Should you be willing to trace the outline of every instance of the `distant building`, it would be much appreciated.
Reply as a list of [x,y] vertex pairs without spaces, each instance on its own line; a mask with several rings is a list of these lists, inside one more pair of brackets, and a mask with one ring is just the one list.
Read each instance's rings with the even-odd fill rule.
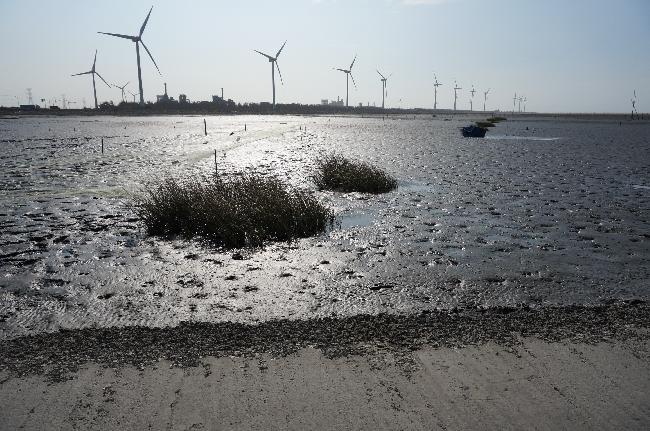
[[188,103],[188,100],[186,95],[184,94],[180,94],[179,97],[179,103],[183,104]]
[[[157,103],[166,102],[170,101],[170,98],[168,96],[167,89],[167,85],[165,82],[164,85],[165,91],[163,95],[157,95]],[[173,99],[173,98],[171,99],[172,101]]]
[[215,103],[223,103],[224,101],[222,97],[215,95],[213,95],[212,98],[212,102]]
[[41,108],[36,105],[31,104],[27,104],[25,105],[19,105],[20,110],[29,111],[33,111]]
[[336,101],[332,100],[331,101],[327,99],[321,99],[321,105],[336,106],[344,106],[344,102],[343,100],[339,100],[338,96]]

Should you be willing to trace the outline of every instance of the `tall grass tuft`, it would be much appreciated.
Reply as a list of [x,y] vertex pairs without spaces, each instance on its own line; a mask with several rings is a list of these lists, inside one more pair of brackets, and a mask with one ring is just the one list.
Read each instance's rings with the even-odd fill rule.
[[507,120],[505,117],[495,116],[487,119],[486,121],[493,123],[497,123],[502,121],[506,121]]
[[146,185],[143,194],[136,199],[135,207],[149,234],[163,237],[179,236],[187,238],[198,236],[215,244],[228,248],[257,247],[268,241],[288,241],[317,234],[331,226],[334,221],[333,212],[322,204],[312,195],[306,191],[290,188],[277,178],[267,177],[257,173],[251,173],[227,179],[220,176],[204,177],[194,177],[186,179],[167,178],[159,182]]
[[484,128],[488,128],[495,127],[495,123],[488,121],[477,121],[476,124],[477,127]]
[[384,171],[369,164],[348,159],[340,155],[328,155],[316,161],[317,166],[317,170],[313,177],[317,187],[321,190],[329,190],[347,192],[357,192],[378,194],[388,192],[398,187],[397,180]]

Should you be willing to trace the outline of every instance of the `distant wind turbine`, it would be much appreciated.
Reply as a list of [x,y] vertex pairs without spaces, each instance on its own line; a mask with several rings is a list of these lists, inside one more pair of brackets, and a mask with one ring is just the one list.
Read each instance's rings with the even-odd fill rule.
[[437,81],[437,77],[434,73],[434,110],[438,109],[437,108],[437,87],[441,86],[442,84]]
[[486,109],[486,104],[487,96],[490,91],[490,89],[488,89],[488,90],[484,92],[484,103],[483,110],[485,113]]
[[513,115],[515,112],[516,103],[517,99],[517,96],[516,91],[513,98]]
[[123,103],[125,101],[125,97],[124,95],[125,91],[125,87],[130,83],[128,81],[127,83],[122,86],[121,86],[114,84],[112,85],[115,87],[121,90],[122,98]]
[[133,93],[129,91],[128,91],[133,97],[133,103],[136,103],[135,97],[140,94],[138,93]]
[[470,104],[470,111],[473,111],[473,98],[475,94],[476,90],[475,89],[473,84],[472,89],[470,92],[471,93]]
[[638,112],[636,109],[636,100],[637,102],[636,90],[634,90],[633,94],[633,98],[631,99],[632,107],[632,119],[634,119],[634,114],[637,113],[637,118],[638,116]]
[[257,50],[254,51],[266,57],[271,64],[272,74],[272,80],[273,102],[273,109],[275,109],[276,101],[275,78],[274,76],[275,68],[277,68],[282,84],[283,84],[283,81],[280,69],[277,60],[285,45],[286,45],[286,41],[285,41],[275,56],[273,57]]
[[454,87],[454,111],[456,111],[457,99],[457,90],[462,90],[462,88],[457,85],[456,81],[455,80]]
[[110,88],[110,86],[102,76],[97,72],[96,71],[96,64],[97,50],[96,50],[92,67],[90,71],[80,73],[71,75],[72,76],[76,76],[90,74],[92,75],[93,83],[93,89],[95,105],[95,109],[99,108],[98,107],[97,97],[96,92],[95,75],[99,76],[104,83]]
[[523,99],[523,96],[520,96],[518,99],[519,103],[519,107],[518,110],[520,114],[521,112],[521,103]]
[[146,51],[156,68],[160,75],[162,75],[152,55],[142,39],[142,35],[144,31],[148,21],[153,8],[152,6],[147,16],[140,29],[138,36],[134,36],[119,34],[102,32],[98,32],[98,33],[117,37],[131,40],[135,43],[137,59],[138,77],[139,86],[140,104],[144,105],[143,89],[142,82],[140,61],[140,57],[139,44],[142,44]]
[[382,88],[382,109],[385,109],[385,97],[387,96],[387,92],[386,88],[388,77],[389,79],[392,75],[392,74],[387,77],[384,77],[377,69],[377,73],[381,76]]
[[351,71],[357,57],[355,53],[355,56],[349,68],[350,69],[345,69],[337,68],[336,70],[343,72],[346,74],[346,107],[348,107],[349,81],[348,77],[352,78],[353,83],[356,89],[356,84],[352,75]]

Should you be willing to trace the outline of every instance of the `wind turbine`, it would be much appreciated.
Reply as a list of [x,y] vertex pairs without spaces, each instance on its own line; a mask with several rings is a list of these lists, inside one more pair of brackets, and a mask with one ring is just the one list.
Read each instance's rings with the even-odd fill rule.
[[387,96],[386,85],[387,85],[387,81],[392,75],[392,74],[387,77],[384,77],[377,69],[377,73],[381,76],[382,88],[382,109],[386,108],[385,107],[385,96]]
[[90,71],[80,73],[71,75],[72,76],[77,76],[82,75],[91,74],[93,79],[93,89],[95,105],[95,109],[99,108],[98,107],[96,91],[95,76],[95,75],[99,76],[104,83],[110,88],[110,86],[102,76],[97,72],[95,68],[96,64],[97,50],[96,50],[92,67]]
[[454,111],[456,111],[457,94],[457,90],[462,90],[462,88],[457,85],[456,81],[455,80],[454,87]]
[[520,96],[518,99],[519,103],[519,107],[518,110],[520,114],[521,112],[521,103],[523,100],[523,96]]
[[515,113],[515,109],[517,97],[516,91],[513,98],[513,114]]
[[475,94],[476,90],[475,89],[473,84],[472,89],[470,92],[471,93],[470,104],[470,111],[473,111],[473,98]]
[[346,107],[348,107],[348,99],[349,81],[348,77],[352,78],[353,83],[356,89],[356,84],[352,75],[351,71],[357,57],[355,53],[355,56],[349,68],[350,69],[345,69],[337,68],[336,70],[344,72],[346,75]]
[[634,119],[634,115],[636,111],[637,114],[637,118],[638,116],[638,112],[636,109],[636,101],[637,97],[636,94],[636,90],[634,90],[633,97],[631,100],[632,106],[632,119]]
[[275,68],[277,68],[282,84],[283,84],[283,81],[280,69],[277,63],[277,59],[285,46],[287,41],[285,41],[277,53],[275,57],[273,57],[257,50],[254,51],[266,57],[271,64],[272,74],[273,101],[273,109],[275,109],[276,101],[275,81],[274,74]]
[[523,98],[524,106],[523,112],[525,113],[526,111],[526,106],[527,98],[525,97]]
[[97,33],[113,36],[130,40],[134,42],[136,47],[138,75],[139,86],[140,104],[144,105],[143,91],[141,74],[140,57],[139,45],[142,44],[155,66],[161,76],[162,75],[152,55],[144,43],[142,39],[142,35],[144,31],[148,21],[153,8],[152,6],[147,16],[140,29],[138,36],[134,36],[111,33],[101,32]]
[[122,86],[121,87],[115,84],[113,84],[113,86],[121,90],[122,98],[122,102],[126,101],[125,100],[125,96],[124,95],[125,91],[125,87],[130,83],[128,82]]
[[486,109],[486,104],[487,96],[490,91],[490,89],[488,89],[488,90],[484,92],[484,103],[483,110],[485,113]]
[[441,86],[442,84],[437,81],[437,77],[434,73],[434,81],[435,79],[434,86],[434,110],[438,109],[437,108],[437,87]]
[[128,91],[133,97],[133,103],[136,103],[135,98],[139,93],[133,93],[129,91]]

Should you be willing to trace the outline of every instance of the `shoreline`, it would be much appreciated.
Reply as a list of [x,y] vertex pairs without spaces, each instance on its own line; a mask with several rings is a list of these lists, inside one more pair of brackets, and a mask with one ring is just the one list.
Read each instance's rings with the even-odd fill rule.
[[7,378],[42,374],[56,382],[90,361],[108,367],[130,365],[140,367],[148,366],[161,360],[167,360],[180,367],[197,366],[203,357],[249,356],[263,353],[282,358],[307,347],[316,348],[329,358],[342,357],[377,350],[406,353],[426,346],[435,348],[477,346],[491,342],[507,347],[515,346],[520,338],[536,338],[546,342],[577,341],[591,344],[610,340],[625,341],[630,339],[647,340],[650,336],[650,304],[640,300],[601,306],[565,306],[534,309],[526,307],[509,307],[431,312],[409,315],[386,314],[302,320],[272,320],[257,324],[184,322],[177,326],[157,328],[134,326],[68,330],[34,335],[0,341],[0,373]]
[[5,414],[0,417],[0,429],[42,429],[45,422],[53,429],[284,429],[470,429],[475,430],[528,429],[647,429],[650,419],[647,401],[650,390],[649,304],[636,302],[598,307],[564,307],[538,310],[518,309],[475,310],[449,314],[431,313],[412,316],[368,316],[300,322],[275,321],[247,328],[243,325],[184,324],[176,328],[116,328],[100,330],[76,330],[0,342],[0,407]]

